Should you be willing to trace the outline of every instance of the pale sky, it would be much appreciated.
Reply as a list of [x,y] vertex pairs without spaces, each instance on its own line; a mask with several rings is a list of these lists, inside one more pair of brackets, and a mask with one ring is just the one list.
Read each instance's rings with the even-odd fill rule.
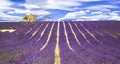
[[66,20],[75,21],[90,21],[107,20],[120,20],[120,1],[118,0],[0,0],[0,22],[18,22],[23,19],[23,17],[27,14],[32,14],[30,13],[37,15],[39,21],[58,21],[63,20],[68,21]]

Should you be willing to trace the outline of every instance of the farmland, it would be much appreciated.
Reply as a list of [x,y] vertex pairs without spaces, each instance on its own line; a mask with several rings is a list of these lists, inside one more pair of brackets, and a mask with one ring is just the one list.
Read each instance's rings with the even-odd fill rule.
[[31,22],[27,23],[21,22],[17,22],[11,23],[13,22],[5,23],[0,23],[0,29],[9,29],[7,28],[16,29],[12,32],[8,32],[7,30],[4,32],[1,31],[0,34],[0,64],[120,64],[120,22],[114,22],[110,21],[112,22]]

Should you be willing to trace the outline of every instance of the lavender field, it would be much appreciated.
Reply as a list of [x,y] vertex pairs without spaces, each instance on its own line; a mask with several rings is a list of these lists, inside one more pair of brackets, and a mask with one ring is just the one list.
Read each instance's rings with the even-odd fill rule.
[[112,22],[30,22],[32,23],[17,22],[11,23],[13,22],[5,23],[0,23],[0,29],[1,29],[11,28],[16,29],[12,32],[7,31],[3,32],[1,30],[0,35],[0,64],[120,64],[120,22],[114,22],[110,21]]

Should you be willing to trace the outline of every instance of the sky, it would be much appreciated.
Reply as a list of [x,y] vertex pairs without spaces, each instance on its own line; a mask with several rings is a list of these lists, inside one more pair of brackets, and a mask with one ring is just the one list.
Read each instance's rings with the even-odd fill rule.
[[39,21],[101,21],[108,20],[106,21],[113,20],[119,21],[120,19],[120,0],[0,0],[0,22],[18,22],[23,19],[25,15],[33,14],[37,15],[38,22]]

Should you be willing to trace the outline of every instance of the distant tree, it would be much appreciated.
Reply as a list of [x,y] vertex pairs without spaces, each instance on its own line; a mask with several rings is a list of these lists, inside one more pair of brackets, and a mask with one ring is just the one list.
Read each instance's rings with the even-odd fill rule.
[[28,16],[26,16],[22,19],[28,19]]

